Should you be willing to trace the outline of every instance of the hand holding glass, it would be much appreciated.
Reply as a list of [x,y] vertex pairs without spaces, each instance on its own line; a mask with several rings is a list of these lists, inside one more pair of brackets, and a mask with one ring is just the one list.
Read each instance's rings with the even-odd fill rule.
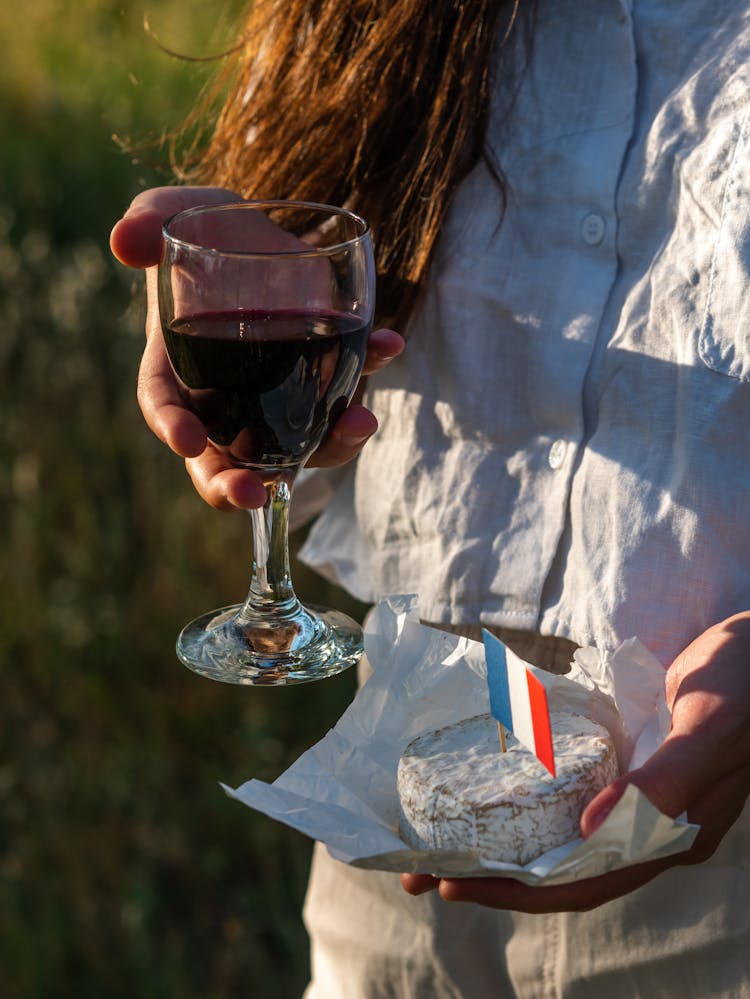
[[357,662],[363,649],[361,627],[341,612],[300,605],[291,583],[288,550],[288,511],[294,477],[351,399],[360,376],[374,311],[374,267],[369,229],[362,219],[343,209],[298,202],[237,202],[191,209],[175,216],[164,227],[165,250],[159,270],[159,306],[165,343],[174,370],[183,385],[188,405],[203,421],[209,438],[233,466],[254,470],[266,485],[266,506],[252,512],[254,555],[250,590],[244,604],[207,613],[185,627],[178,638],[177,653],[183,663],[200,674],[222,681],[246,684],[290,684],[332,675]]

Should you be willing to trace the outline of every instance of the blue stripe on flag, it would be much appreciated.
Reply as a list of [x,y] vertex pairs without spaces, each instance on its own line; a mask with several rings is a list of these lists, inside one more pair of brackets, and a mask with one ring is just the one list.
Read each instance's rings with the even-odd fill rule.
[[502,642],[486,630],[482,630],[487,669],[487,676],[490,700],[490,708],[492,716],[508,730],[513,732],[510,692],[508,681],[507,664],[505,647]]

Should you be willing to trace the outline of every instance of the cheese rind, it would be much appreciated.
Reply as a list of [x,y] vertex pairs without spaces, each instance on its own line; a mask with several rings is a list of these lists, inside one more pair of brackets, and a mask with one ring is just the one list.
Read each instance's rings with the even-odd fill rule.
[[586,804],[619,774],[613,742],[605,727],[573,712],[554,712],[550,714],[557,775],[554,779],[536,758],[511,735],[506,736],[507,752],[501,753],[497,723],[490,715],[481,715],[420,736],[409,743],[399,762],[397,780],[400,805],[400,836],[415,849],[461,851],[495,861],[524,865],[549,850],[579,836],[579,818]]

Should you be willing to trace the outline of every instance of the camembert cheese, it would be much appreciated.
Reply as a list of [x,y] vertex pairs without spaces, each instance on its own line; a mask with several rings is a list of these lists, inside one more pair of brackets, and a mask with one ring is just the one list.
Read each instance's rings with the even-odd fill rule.
[[554,779],[533,754],[509,734],[506,739],[507,752],[501,752],[497,723],[490,715],[478,716],[417,737],[407,747],[400,760],[397,779],[400,804],[400,835],[414,849],[468,852],[491,860],[525,865],[547,851],[579,836],[579,818],[586,804],[618,775],[617,759],[609,732],[602,726],[580,715],[560,711],[550,713],[557,775]]

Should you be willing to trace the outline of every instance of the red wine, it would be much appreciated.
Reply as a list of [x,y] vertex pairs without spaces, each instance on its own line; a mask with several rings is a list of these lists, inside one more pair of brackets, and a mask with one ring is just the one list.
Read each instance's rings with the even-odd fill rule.
[[182,318],[162,328],[172,367],[188,391],[190,406],[203,421],[210,439],[227,453],[236,466],[296,466],[315,449],[350,398],[361,371],[369,328],[360,318],[349,315],[296,311],[261,312],[239,310],[214,312]]

